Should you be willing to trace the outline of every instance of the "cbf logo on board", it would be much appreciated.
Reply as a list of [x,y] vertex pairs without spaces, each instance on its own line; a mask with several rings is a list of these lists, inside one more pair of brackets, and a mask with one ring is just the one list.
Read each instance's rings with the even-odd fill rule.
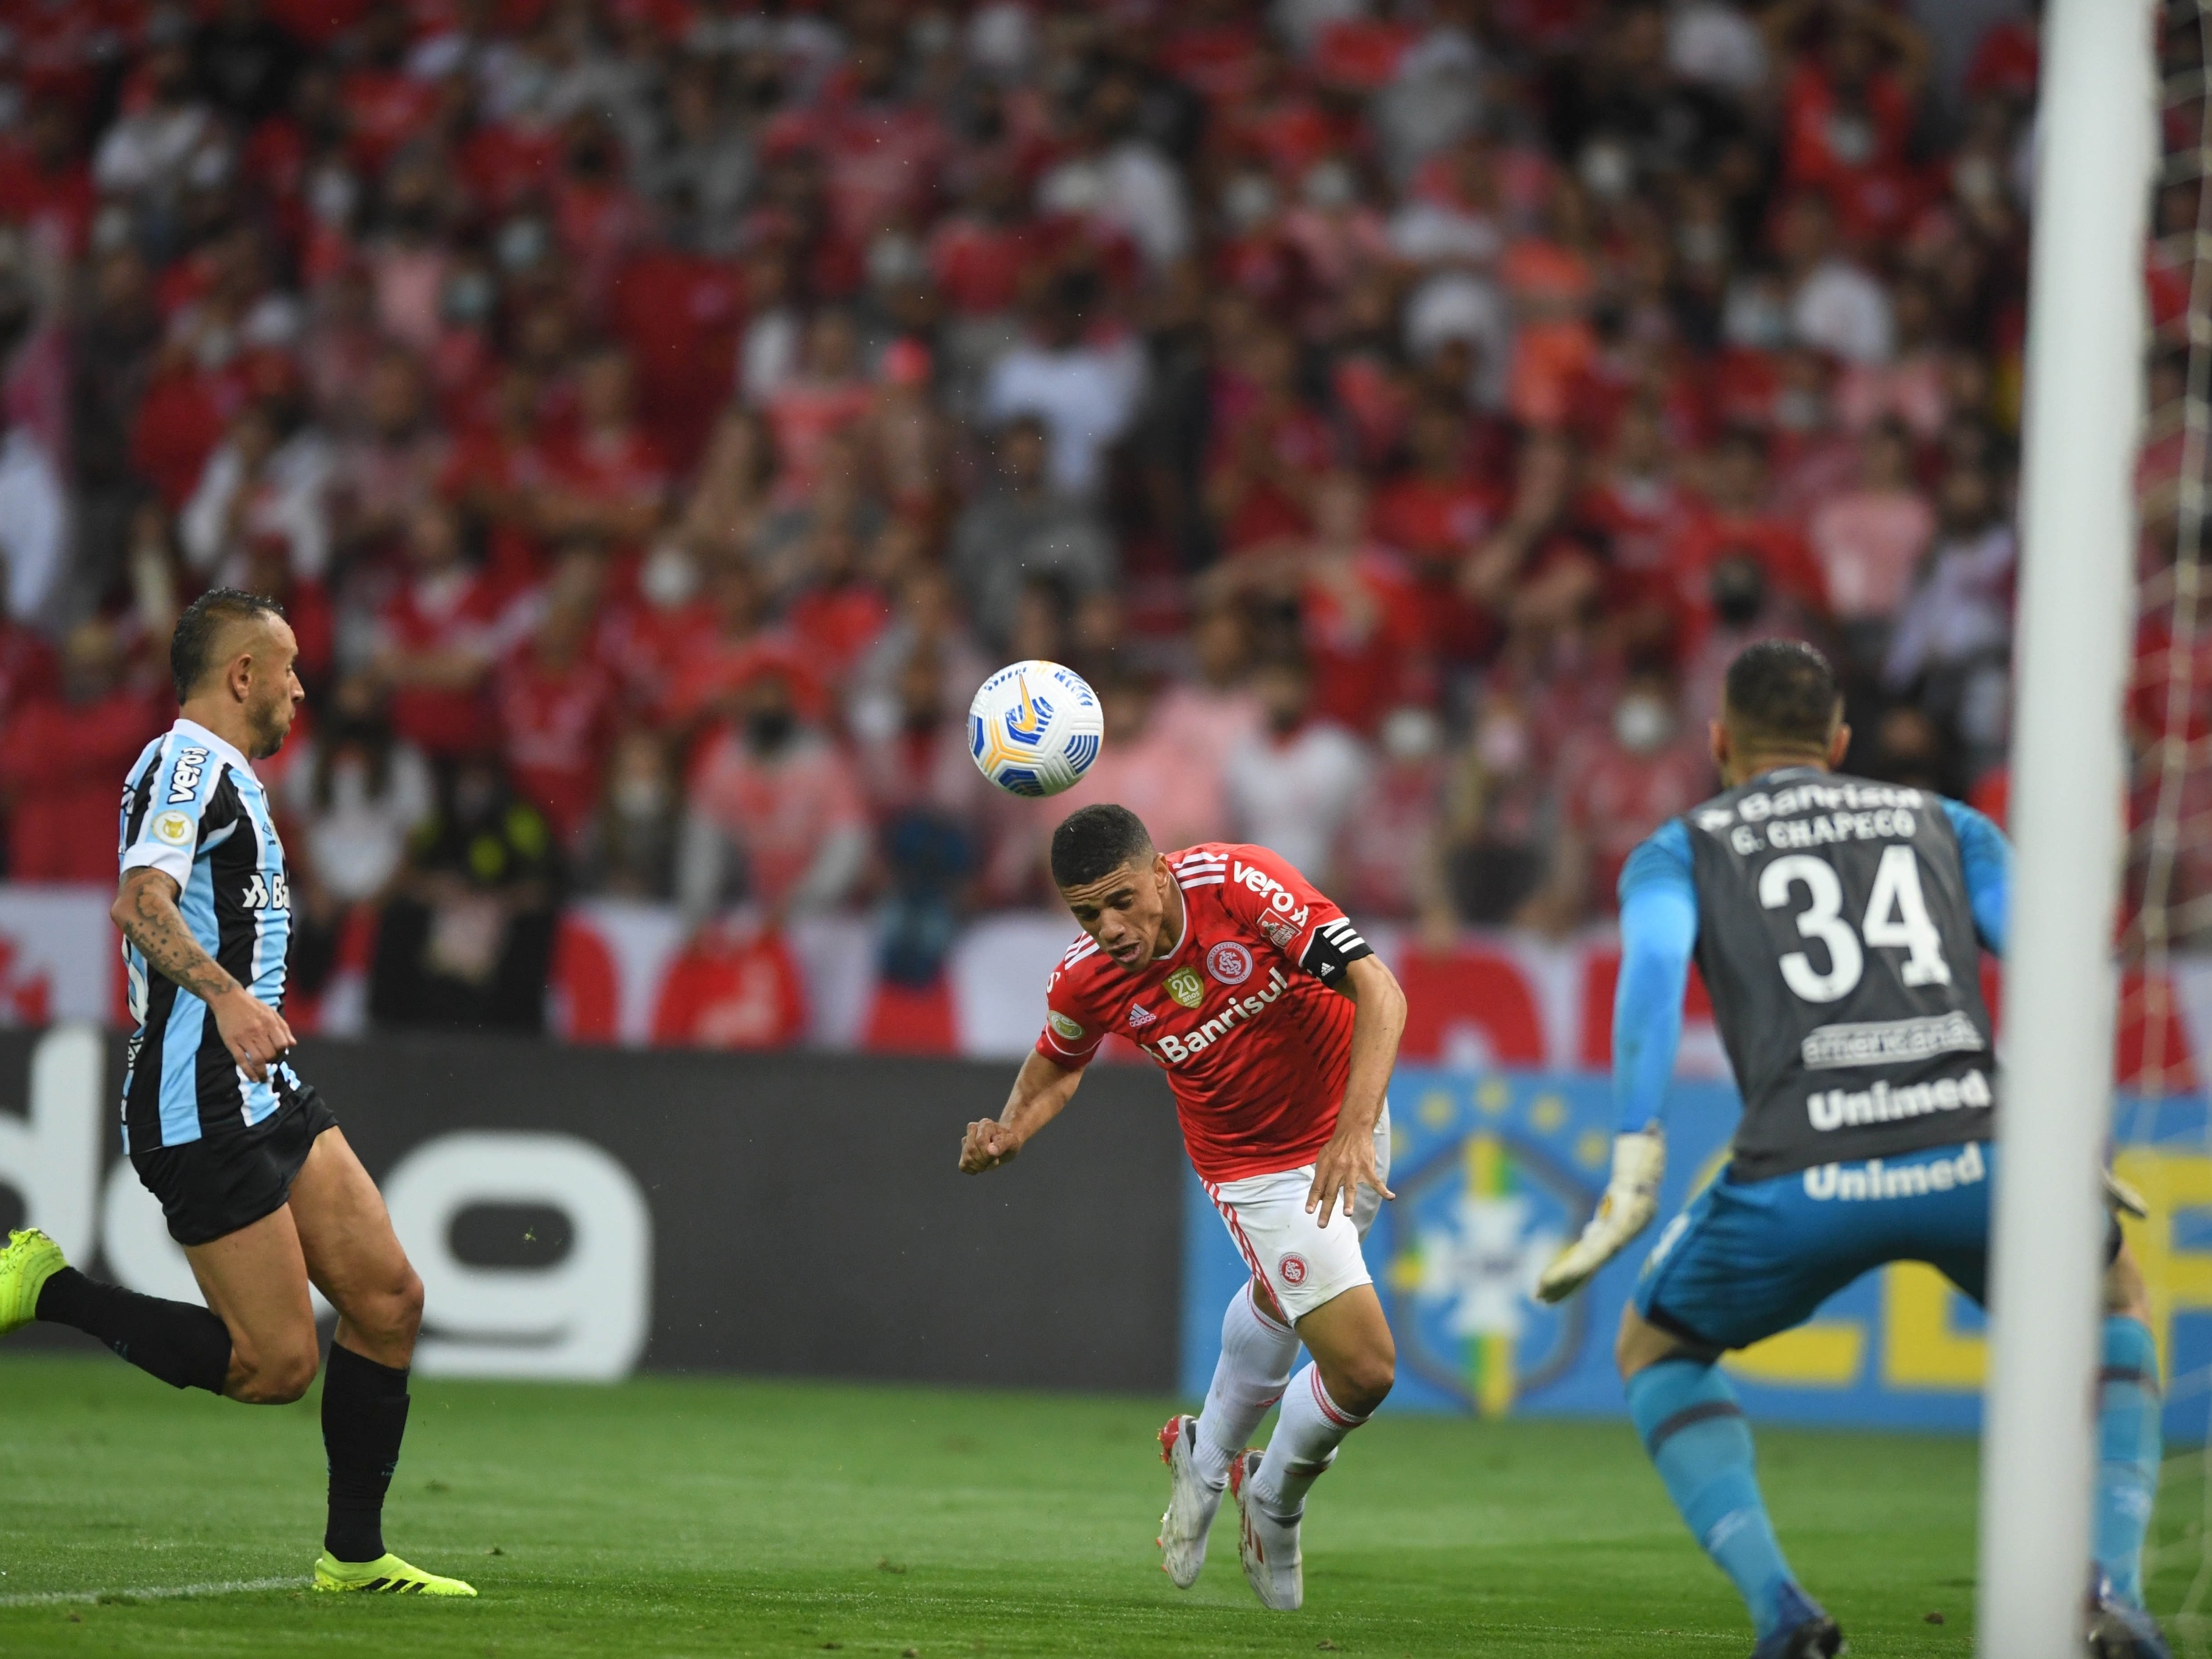
[[1394,1182],[1398,1201],[1385,1207],[1389,1237],[1370,1240],[1370,1261],[1378,1267],[1407,1367],[1432,1389],[1486,1416],[1504,1415],[1522,1397],[1564,1376],[1579,1357],[1588,1316],[1581,1298],[1548,1308],[1532,1297],[1537,1275],[1589,1218],[1596,1192],[1589,1157],[1602,1166],[1611,1150],[1603,1137],[1587,1146],[1563,1101],[1540,1091],[1523,1099],[1493,1079],[1473,1091],[1430,1090],[1394,1118]]

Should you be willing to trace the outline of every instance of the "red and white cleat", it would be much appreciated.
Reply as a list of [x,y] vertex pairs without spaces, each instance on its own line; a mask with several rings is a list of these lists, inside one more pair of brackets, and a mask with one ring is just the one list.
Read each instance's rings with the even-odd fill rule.
[[1266,1514],[1254,1495],[1251,1484],[1264,1453],[1248,1449],[1231,1463],[1228,1486],[1237,1503],[1240,1518],[1240,1556],[1245,1576],[1263,1606],[1273,1610],[1295,1611],[1303,1605],[1303,1583],[1299,1519],[1280,1522]]
[[1158,1435],[1162,1462],[1170,1469],[1170,1495],[1157,1541],[1163,1553],[1162,1568],[1179,1589],[1188,1589],[1199,1577],[1204,1563],[1210,1529],[1224,1494],[1220,1488],[1209,1486],[1195,1468],[1194,1452],[1197,1418],[1178,1413],[1164,1425]]

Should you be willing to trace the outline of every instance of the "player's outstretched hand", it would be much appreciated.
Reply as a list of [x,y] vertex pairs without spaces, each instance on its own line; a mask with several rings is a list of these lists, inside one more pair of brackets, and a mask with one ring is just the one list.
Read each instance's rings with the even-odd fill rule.
[[216,1017],[218,1030],[240,1071],[254,1082],[265,1082],[267,1067],[295,1046],[295,1039],[285,1021],[276,1012],[253,997],[241,987],[215,998],[209,1006]]
[[1547,1304],[1559,1303],[1575,1292],[1640,1233],[1656,1213],[1665,1161],[1664,1137],[1655,1128],[1616,1136],[1610,1182],[1595,1212],[1581,1234],[1540,1276],[1537,1294]]
[[961,1172],[972,1175],[986,1172],[1011,1161],[1018,1152],[1021,1144],[1012,1127],[993,1118],[972,1121],[966,1129],[958,1164]]
[[1339,1207],[1348,1218],[1353,1211],[1359,1185],[1373,1188],[1387,1200],[1395,1196],[1384,1184],[1375,1161],[1372,1130],[1351,1136],[1340,1131],[1331,1139],[1316,1160],[1315,1177],[1304,1206],[1310,1214],[1318,1210],[1318,1225],[1327,1227],[1333,1211]]

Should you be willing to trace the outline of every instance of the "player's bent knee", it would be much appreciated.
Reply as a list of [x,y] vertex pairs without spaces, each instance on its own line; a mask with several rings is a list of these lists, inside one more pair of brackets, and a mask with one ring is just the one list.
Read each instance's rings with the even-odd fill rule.
[[425,1294],[422,1281],[410,1266],[405,1271],[404,1279],[398,1291],[393,1309],[393,1334],[411,1341],[419,1330],[424,1309]]
[[1395,1353],[1388,1348],[1355,1352],[1323,1369],[1323,1380],[1333,1399],[1346,1410],[1361,1417],[1370,1414],[1384,1401],[1395,1384]]
[[313,1382],[318,1368],[319,1354],[312,1340],[303,1347],[289,1346],[271,1355],[234,1360],[240,1370],[226,1393],[245,1403],[280,1405],[291,1403],[303,1397]]

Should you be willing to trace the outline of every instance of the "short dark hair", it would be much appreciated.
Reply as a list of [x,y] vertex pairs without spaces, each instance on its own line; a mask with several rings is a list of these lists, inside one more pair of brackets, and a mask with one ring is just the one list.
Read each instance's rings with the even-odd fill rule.
[[1767,639],[1749,645],[1735,658],[1727,671],[1724,692],[1725,718],[1737,735],[1753,743],[1817,749],[1826,745],[1838,718],[1841,696],[1832,668],[1823,654],[1808,645],[1791,640]]
[[174,691],[179,705],[187,701],[212,666],[212,653],[225,625],[263,616],[283,617],[283,606],[272,598],[234,588],[218,587],[205,592],[186,606],[179,618],[171,643],[170,659]]
[[1121,867],[1146,861],[1156,850],[1148,831],[1133,811],[1115,804],[1097,804],[1079,809],[1059,824],[1052,837],[1049,859],[1054,884],[1065,888],[1095,882]]

